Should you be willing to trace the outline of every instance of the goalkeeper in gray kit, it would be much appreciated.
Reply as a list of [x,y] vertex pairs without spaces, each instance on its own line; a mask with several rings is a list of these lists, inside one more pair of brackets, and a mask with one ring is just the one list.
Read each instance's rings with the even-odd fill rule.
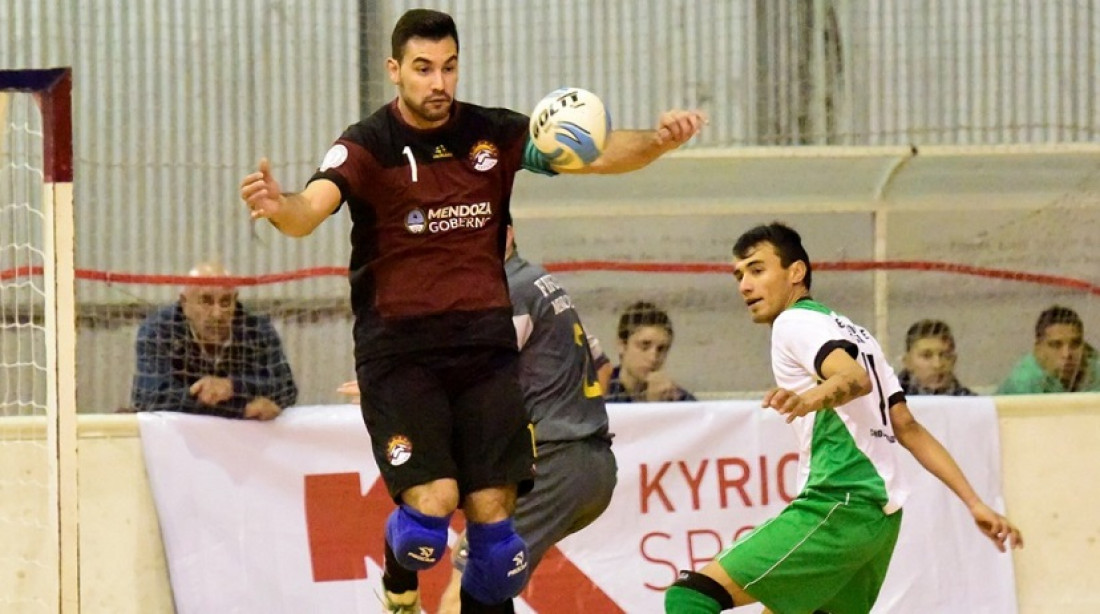
[[[569,295],[545,269],[520,257],[514,248],[513,229],[508,227],[505,267],[520,353],[519,379],[537,447],[536,474],[533,490],[518,499],[514,518],[516,531],[528,546],[529,567],[532,571],[555,543],[591,524],[608,507],[616,482],[617,465],[613,454],[603,391],[610,377],[611,365],[596,339],[587,335]],[[459,613],[459,587],[467,555],[464,536],[451,552],[455,571],[441,601],[440,614]],[[358,394],[356,382],[349,382],[339,389],[346,394]]]
[[[522,258],[516,251],[512,226],[508,227],[505,268],[520,352],[519,378],[529,418],[534,426],[537,453],[534,489],[518,499],[514,518],[516,531],[528,546],[531,574],[552,545],[591,524],[608,507],[616,481],[617,466],[612,449],[602,385],[610,378],[611,365],[595,338],[587,335],[569,295],[545,269]],[[466,557],[465,536],[451,552],[455,570],[443,597],[439,614],[459,613],[459,588]]]

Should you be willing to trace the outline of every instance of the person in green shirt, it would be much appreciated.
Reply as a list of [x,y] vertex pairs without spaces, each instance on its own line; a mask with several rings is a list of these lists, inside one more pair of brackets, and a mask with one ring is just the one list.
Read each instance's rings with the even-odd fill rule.
[[1033,351],[1017,362],[1006,379],[997,389],[996,394],[1027,394],[1100,391],[1100,363],[1097,359],[1096,349],[1084,342],[1084,325],[1078,314],[1071,309],[1056,305],[1045,310],[1040,314],[1035,327],[1035,343]]

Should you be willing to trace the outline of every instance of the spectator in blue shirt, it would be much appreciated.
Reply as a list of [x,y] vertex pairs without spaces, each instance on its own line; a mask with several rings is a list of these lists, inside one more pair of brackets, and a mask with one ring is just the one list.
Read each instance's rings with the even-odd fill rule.
[[178,302],[162,308],[149,315],[139,328],[136,344],[136,371],[130,401],[136,411],[175,411],[235,418],[269,420],[278,416],[284,408],[296,402],[298,392],[278,335],[268,318],[250,313],[238,302],[236,288],[223,284],[200,285],[202,280],[229,276],[220,264],[202,263],[188,273],[198,282],[183,287]]

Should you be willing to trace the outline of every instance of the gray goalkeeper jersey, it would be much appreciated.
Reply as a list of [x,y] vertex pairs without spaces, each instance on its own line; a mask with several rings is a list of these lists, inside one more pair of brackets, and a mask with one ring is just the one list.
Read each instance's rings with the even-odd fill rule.
[[596,371],[600,361],[607,362],[601,351],[594,352],[569,295],[543,267],[532,264],[515,254],[506,262],[505,267],[520,351],[520,381],[530,419],[534,423],[537,442],[572,441],[594,436],[608,438],[608,418]]

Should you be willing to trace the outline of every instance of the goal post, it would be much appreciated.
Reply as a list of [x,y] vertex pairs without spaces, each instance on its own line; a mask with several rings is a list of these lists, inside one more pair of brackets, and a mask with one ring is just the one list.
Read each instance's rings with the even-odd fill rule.
[[[14,361],[14,372],[3,374],[6,381],[20,383],[4,395],[4,414],[15,413],[2,438],[45,438],[45,493],[38,493],[45,501],[45,519],[38,525],[46,534],[44,552],[22,553],[37,560],[15,561],[17,577],[24,579],[9,598],[19,611],[79,612],[77,420],[76,416],[76,333],[72,119],[72,71],[68,68],[44,69],[0,70],[0,122],[3,126],[7,201],[11,205],[4,221],[14,227],[24,223],[24,235],[5,249],[3,268],[16,272],[8,284],[0,278],[0,307],[10,312],[4,316],[4,339],[18,345],[28,344],[30,356],[44,356],[44,364],[31,359],[29,373],[21,360]],[[20,111],[12,112],[12,103],[18,95],[30,95],[34,105],[23,105]],[[40,381],[23,384],[25,379],[45,378],[44,391]],[[31,467],[26,473],[36,475],[42,468]],[[41,164],[19,159],[21,153]],[[21,281],[40,276],[41,283]],[[35,107],[40,117],[29,119]],[[4,370],[12,369],[5,355]],[[22,339],[20,328],[31,330]],[[15,331],[6,330],[10,320]]]

